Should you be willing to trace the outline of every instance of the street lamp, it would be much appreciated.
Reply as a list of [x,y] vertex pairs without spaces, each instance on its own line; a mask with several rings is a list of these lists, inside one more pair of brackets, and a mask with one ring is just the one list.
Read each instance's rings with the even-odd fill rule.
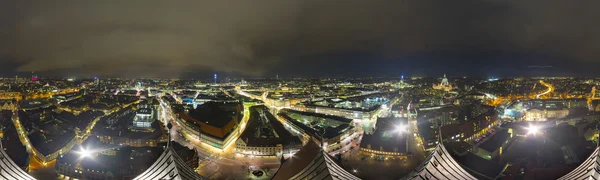
[[397,125],[395,130],[397,131],[395,132],[402,133],[406,131],[406,126],[401,124],[399,125]]
[[81,158],[91,157],[92,152],[82,147],[81,147],[79,152],[77,153],[81,156],[79,157]]
[[532,125],[531,125],[527,128],[528,130],[528,134],[533,134],[534,136],[537,132],[538,134],[539,128],[539,127]]

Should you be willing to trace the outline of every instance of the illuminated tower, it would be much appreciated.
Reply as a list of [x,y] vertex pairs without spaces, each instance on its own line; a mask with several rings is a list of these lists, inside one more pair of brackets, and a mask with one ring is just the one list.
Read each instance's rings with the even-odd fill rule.
[[34,81],[38,81],[38,77],[35,73],[34,75],[34,72],[32,72],[32,76],[31,80]]
[[217,84],[217,74],[214,74],[214,84]]

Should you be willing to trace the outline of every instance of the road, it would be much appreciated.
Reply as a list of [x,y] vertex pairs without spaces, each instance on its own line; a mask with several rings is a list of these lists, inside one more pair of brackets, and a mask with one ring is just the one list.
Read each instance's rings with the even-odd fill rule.
[[539,100],[540,96],[546,95],[554,91],[554,86],[550,84],[546,83],[542,80],[540,80],[540,84],[541,84],[547,87],[548,89],[545,91],[537,95],[536,96],[537,100],[538,98]]

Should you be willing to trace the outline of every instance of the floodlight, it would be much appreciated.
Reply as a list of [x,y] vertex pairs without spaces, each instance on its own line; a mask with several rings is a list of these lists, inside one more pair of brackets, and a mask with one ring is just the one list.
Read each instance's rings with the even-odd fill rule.
[[406,126],[401,124],[395,127],[397,128],[395,129],[397,133],[398,132],[401,133],[406,131]]
[[532,134],[536,135],[534,134],[538,133],[539,129],[539,127],[532,125],[531,125],[527,128],[528,130],[528,134]]

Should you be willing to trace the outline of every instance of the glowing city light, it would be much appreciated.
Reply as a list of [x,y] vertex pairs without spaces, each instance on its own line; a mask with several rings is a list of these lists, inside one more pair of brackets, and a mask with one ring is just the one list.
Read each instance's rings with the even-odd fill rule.
[[397,125],[395,131],[399,133],[402,133],[406,131],[406,126],[401,124],[399,125]]
[[91,157],[92,152],[82,147],[81,147],[79,152],[77,153],[79,153],[81,158]]
[[531,125],[527,128],[528,130],[528,134],[533,134],[534,136],[537,132],[538,134],[539,128],[539,127],[532,125]]

